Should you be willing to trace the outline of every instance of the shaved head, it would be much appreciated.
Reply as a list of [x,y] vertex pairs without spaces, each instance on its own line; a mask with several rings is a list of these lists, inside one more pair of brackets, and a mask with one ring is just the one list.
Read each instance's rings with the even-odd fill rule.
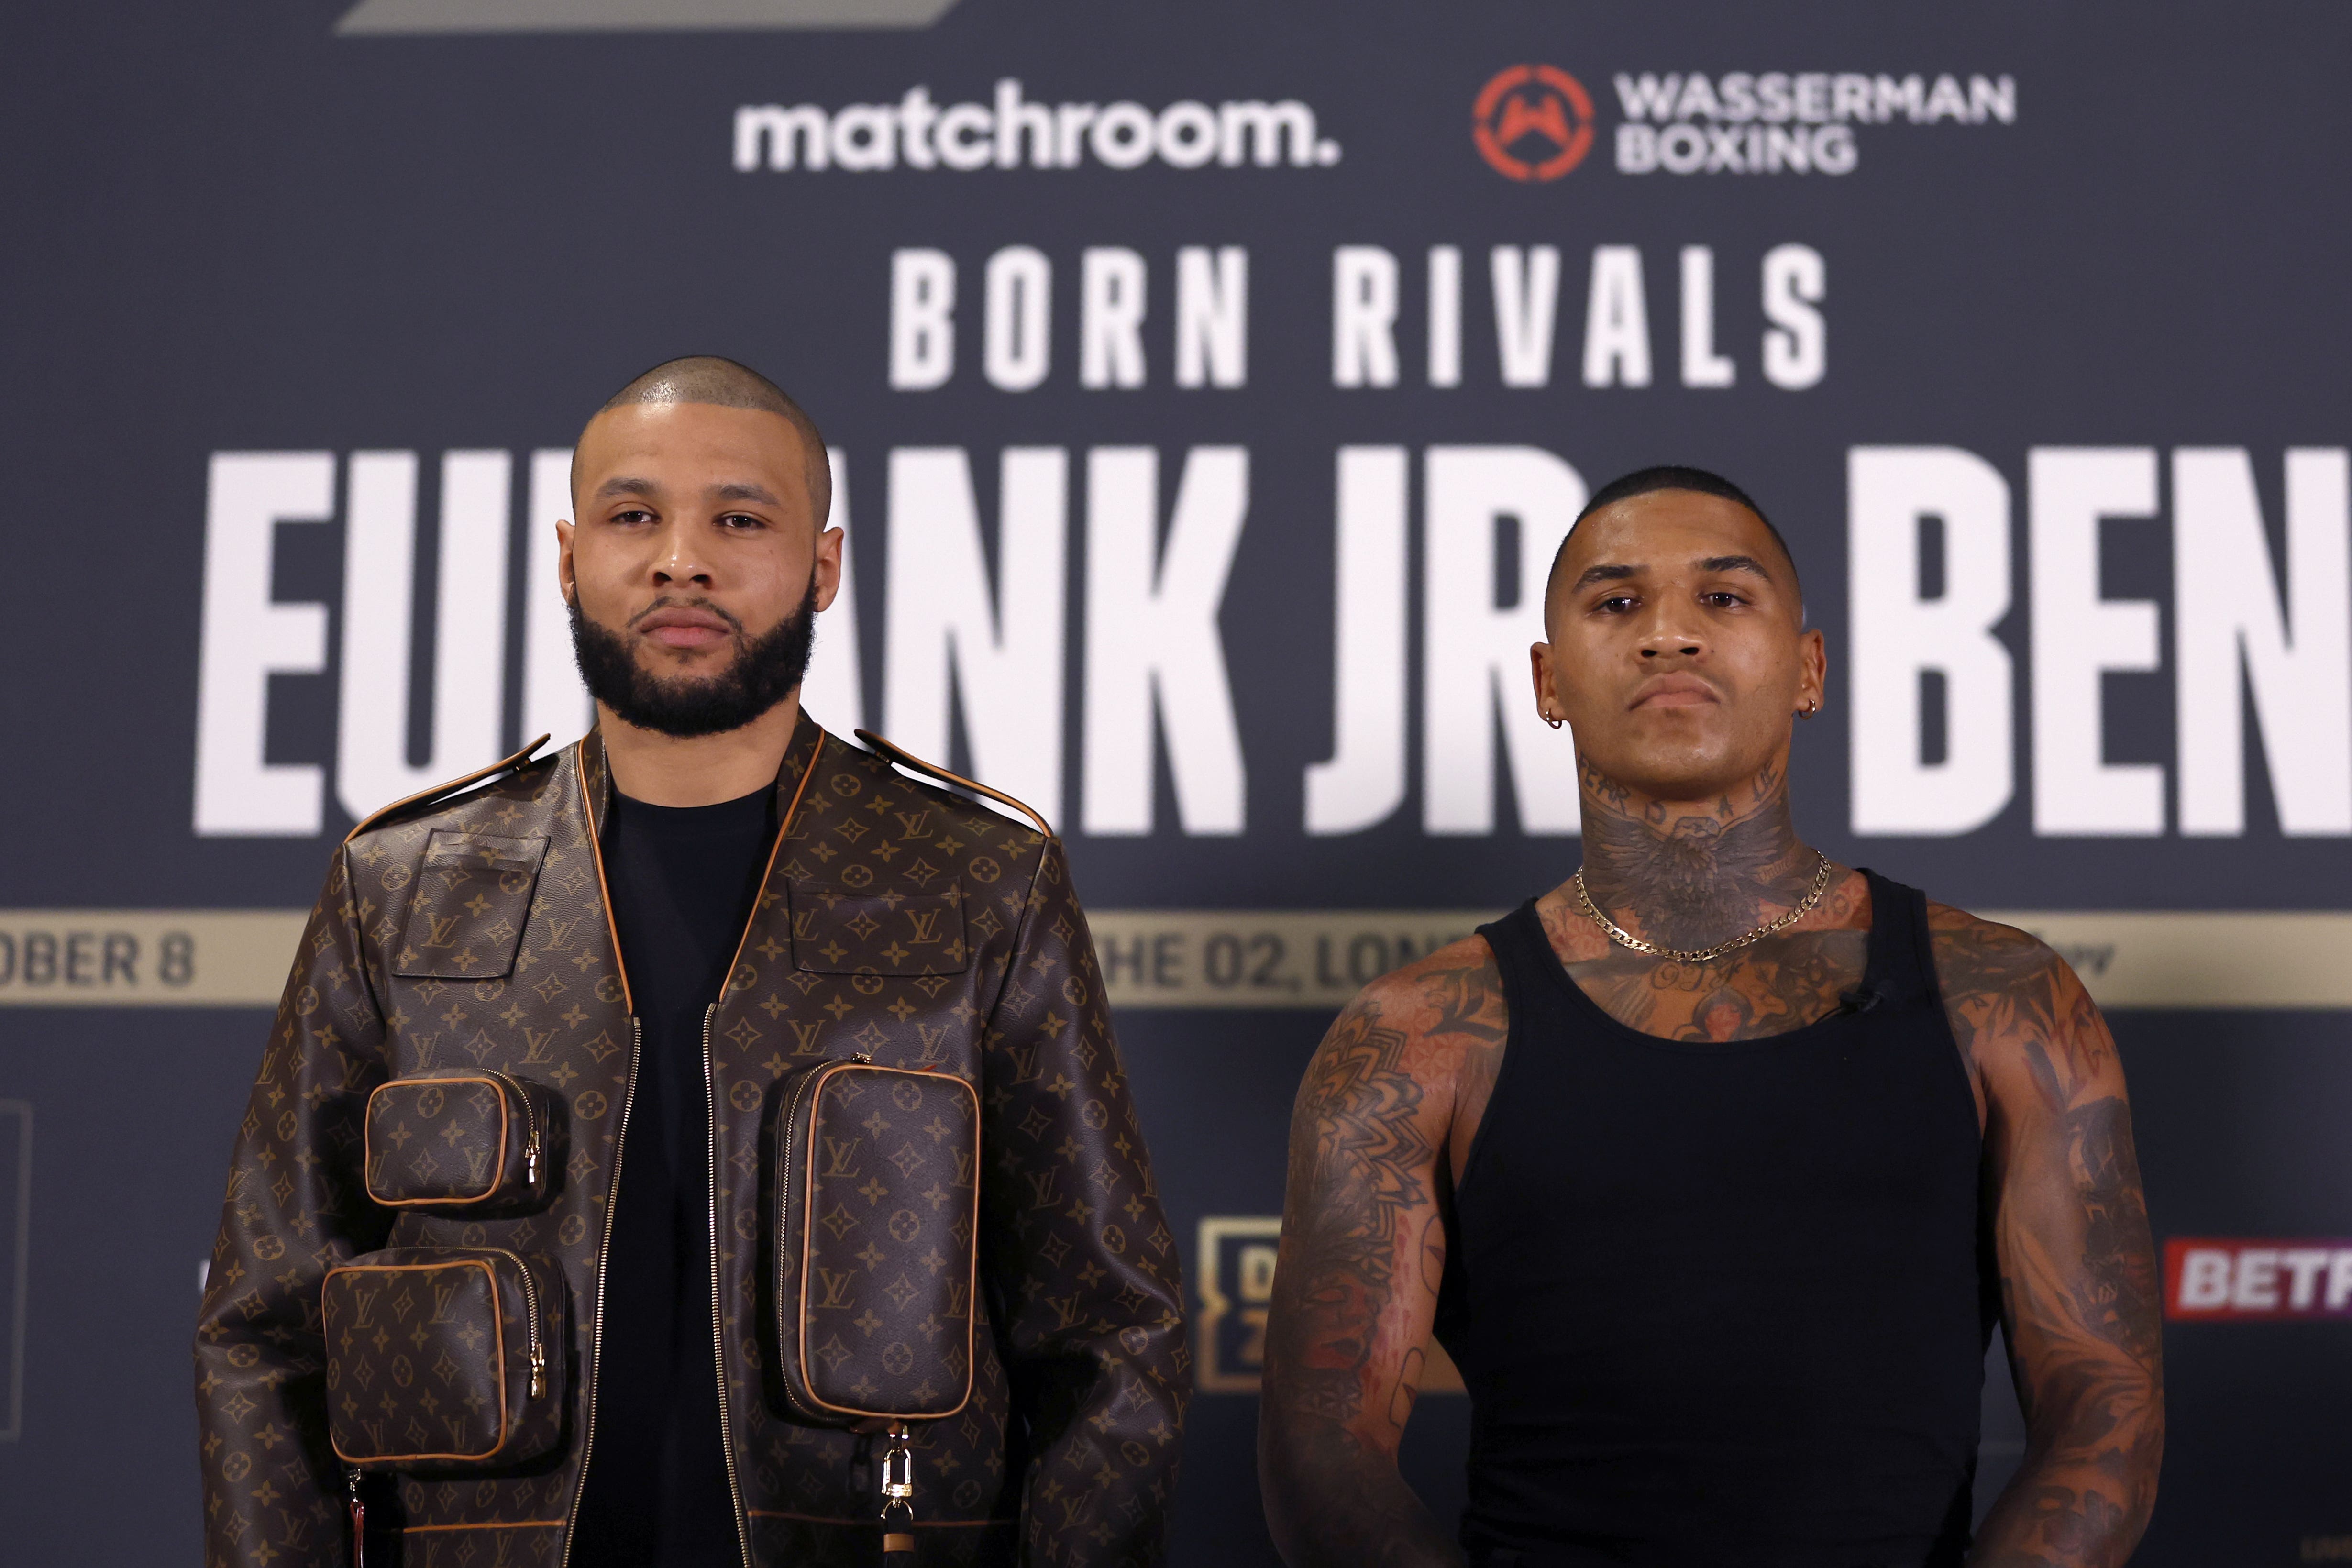
[[1685,490],[1727,500],[1749,511],[1761,523],[1781,562],[1787,565],[1797,592],[1797,605],[1802,616],[1802,595],[1792,554],[1778,528],[1745,489],[1717,473],[1688,466],[1661,464],[1621,476],[1594,493],[1576,519],[1556,552],[1547,585],[1547,599],[1560,584],[1562,565],[1568,555],[1569,539],[1587,518],[1622,501],[1667,489]]
[[[824,442],[814,421],[794,400],[769,379],[738,362],[714,355],[691,355],[668,360],[638,375],[601,405],[598,414],[631,405],[696,404],[768,412],[782,417],[793,426],[802,444],[806,482],[817,527],[823,530],[829,513],[832,486]],[[578,460],[576,443],[572,480],[577,502]]]

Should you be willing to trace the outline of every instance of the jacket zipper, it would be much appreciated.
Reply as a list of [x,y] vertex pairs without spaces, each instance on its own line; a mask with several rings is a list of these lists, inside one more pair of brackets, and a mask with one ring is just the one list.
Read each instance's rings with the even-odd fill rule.
[[[720,1407],[722,1445],[743,1568],[751,1568],[747,1520],[734,1455],[724,1372],[723,1317],[719,1297],[716,1201],[716,1112],[712,1090],[713,1072],[709,1037],[719,1003],[715,1001],[706,1008],[702,1044],[708,1122],[707,1162],[710,1181],[707,1215],[711,1266],[714,1356]],[[600,1355],[605,1278],[623,1158],[623,1143],[635,1090],[642,1043],[642,1023],[631,1011],[632,1047],[628,1079],[615,1136],[613,1175],[607,1196],[606,1226],[597,1258],[597,1303],[593,1316],[587,1413],[580,1471],[567,1519],[559,1568],[568,1568],[580,1505],[584,1495],[594,1436],[596,1363]],[[584,773],[579,775],[582,806],[599,879],[599,895],[614,950],[615,970],[622,981],[625,1000],[629,997],[625,964],[603,876],[601,840]],[[814,777],[825,745],[822,731],[772,843],[761,883],[762,891],[796,813],[800,796]],[[726,974],[730,978],[759,915],[757,895]]]
[[[717,1110],[715,1103],[715,1079],[710,1038],[719,1004],[716,1000],[707,1007],[702,1032],[702,1060],[706,1088],[709,1252],[715,1373],[721,1417],[722,1447],[742,1563],[750,1568],[752,1561],[748,1537],[746,1510],[740,1488],[730,1418],[729,1392],[725,1372],[725,1348],[719,1263],[716,1186],[718,1179]],[[753,919],[758,915],[755,899]]]
[[702,1030],[702,1059],[706,1093],[707,1142],[707,1216],[715,1375],[719,1404],[722,1447],[742,1567],[752,1568],[753,1560],[749,1539],[748,1514],[740,1486],[725,1368],[726,1360],[717,1206],[718,1119],[711,1038],[715,1017],[759,917],[760,902],[792,826],[801,796],[814,776],[825,746],[822,730],[790,801],[782,813],[743,930],[721,979],[719,997],[707,1005]]
[[541,1153],[541,1136],[537,1111],[530,1095],[519,1081],[504,1072],[491,1069],[485,1074],[503,1083],[511,1089],[520,1107],[526,1132],[524,1161],[526,1186],[537,1186],[539,1164]]
[[632,1039],[629,1069],[614,1138],[613,1174],[607,1195],[607,1220],[597,1259],[595,1304],[592,1316],[585,1428],[582,1444],[581,1469],[567,1518],[560,1568],[568,1568],[580,1506],[592,1459],[596,1416],[596,1379],[600,1358],[606,1274],[612,1232],[611,1220],[622,1172],[625,1136],[634,1099],[642,1035],[641,1023],[633,1014],[631,1020]]
[[519,1273],[528,1317],[527,1334],[529,1376],[528,1395],[533,1399],[543,1397],[545,1391],[545,1358],[541,1340],[541,1321],[537,1284],[527,1263],[520,1256],[509,1249],[489,1248],[513,1261]]

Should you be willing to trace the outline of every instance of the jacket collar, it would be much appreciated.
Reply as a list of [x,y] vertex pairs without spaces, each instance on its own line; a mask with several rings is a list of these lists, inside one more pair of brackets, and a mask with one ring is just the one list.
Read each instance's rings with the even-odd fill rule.
[[[803,710],[787,745],[772,787],[776,795],[777,819],[781,824],[818,751],[823,736],[822,728]],[[576,745],[583,796],[591,808],[590,833],[601,845],[602,826],[609,820],[613,786],[600,728],[593,728]]]
[[[634,1016],[635,1003],[604,877],[601,848],[601,824],[608,820],[613,792],[608,762],[599,729],[593,729],[576,744],[582,799],[586,810],[585,834],[595,852],[593,857],[599,885],[599,896],[616,961],[624,1006]],[[793,805],[803,790],[811,768],[826,738],[821,728],[803,711],[799,716],[781,763],[775,783],[778,837],[770,853],[761,888],[773,871],[776,858],[792,826]]]

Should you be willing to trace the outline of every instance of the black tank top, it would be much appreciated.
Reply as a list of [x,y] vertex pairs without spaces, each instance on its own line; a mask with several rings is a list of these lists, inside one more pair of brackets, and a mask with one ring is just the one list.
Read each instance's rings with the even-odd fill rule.
[[1971,1087],[1940,1006],[1921,893],[1867,872],[1874,910],[1864,981],[1839,1013],[1789,1034],[1734,1044],[1668,1042],[1618,1023],[1576,984],[1553,952],[1531,903],[1481,931],[1497,958],[1510,1015],[1507,1054],[1455,1195],[1437,1333],[1465,1376],[1473,1414],[1465,1541],[1475,1563],[1544,1568],[1626,1563],[1671,1568],[1957,1568],[1968,1545],[1984,1356],[1995,1306],[1979,1247],[1979,1137]]

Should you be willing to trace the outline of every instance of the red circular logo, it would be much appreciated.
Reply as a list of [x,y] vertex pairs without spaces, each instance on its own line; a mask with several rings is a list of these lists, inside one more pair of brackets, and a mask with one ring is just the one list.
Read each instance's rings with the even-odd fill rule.
[[1505,68],[1486,83],[1473,107],[1474,139],[1480,153],[1495,170],[1515,180],[1541,182],[1556,179],[1571,171],[1589,153],[1594,135],[1592,101],[1583,86],[1569,73],[1549,65],[1520,64]]

